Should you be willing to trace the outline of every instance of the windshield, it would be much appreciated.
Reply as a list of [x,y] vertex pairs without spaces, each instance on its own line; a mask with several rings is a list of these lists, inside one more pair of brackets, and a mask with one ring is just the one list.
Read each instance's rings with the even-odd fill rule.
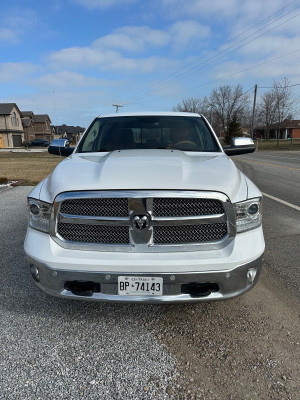
[[217,152],[221,151],[215,139],[204,121],[201,117],[165,116],[125,116],[123,117],[117,117],[97,118],[90,127],[81,141],[78,148],[77,152],[108,152],[116,150],[133,149],[176,149],[186,151],[211,152]]

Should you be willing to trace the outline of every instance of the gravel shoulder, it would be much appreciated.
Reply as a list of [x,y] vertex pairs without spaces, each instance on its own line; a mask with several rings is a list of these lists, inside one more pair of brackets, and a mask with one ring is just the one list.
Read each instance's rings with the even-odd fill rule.
[[300,350],[300,328],[299,317],[300,305],[299,298],[289,291],[273,272],[265,268],[256,287],[245,295],[225,302],[182,306],[167,306],[162,310],[158,320],[152,327],[159,340],[166,345],[172,355],[177,359],[178,377],[167,389],[172,398],[177,399],[299,399],[300,387],[300,372],[299,368]]

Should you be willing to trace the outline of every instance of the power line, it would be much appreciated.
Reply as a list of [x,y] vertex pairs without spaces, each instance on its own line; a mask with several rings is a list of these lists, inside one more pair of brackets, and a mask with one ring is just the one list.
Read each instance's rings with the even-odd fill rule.
[[[274,58],[265,61],[252,66],[244,69],[232,74],[227,75],[221,78],[202,83],[199,85],[194,86],[191,88],[187,88],[183,90],[175,92],[171,94],[164,96],[160,96],[158,97],[165,98],[176,95],[176,94],[180,94],[186,91],[190,91],[194,89],[205,85],[208,84],[214,83],[218,81],[232,77],[238,75],[242,73],[258,67],[265,64],[275,61],[291,54],[293,54],[299,51],[300,51],[300,48],[290,52],[286,53]],[[298,83],[294,86],[299,85]],[[252,87],[250,90],[253,89]]]
[[249,92],[250,91],[256,87],[254,86],[252,87],[248,90],[245,92],[243,93],[245,94]]
[[[271,89],[274,87],[272,86],[258,86],[258,88],[263,89]],[[283,86],[287,88],[289,87],[300,86],[300,82],[299,84],[295,84],[289,85]]]
[[[274,13],[263,19],[251,27],[245,30],[224,43],[224,45],[231,42],[235,39],[243,35],[247,32],[254,28],[262,23],[280,12],[285,9],[286,9],[293,4],[299,0],[294,0],[286,6],[278,10]],[[168,79],[170,82],[170,77],[174,75],[175,75],[181,71],[183,71],[193,64],[194,64],[202,60],[202,57],[198,57],[198,58],[187,65],[172,73],[167,77],[160,80],[149,85],[146,86],[150,86],[150,90],[151,90],[151,86],[155,86],[154,87],[153,90],[158,89],[156,86],[160,87],[159,83],[164,81],[168,82]],[[272,23],[276,22],[278,19],[282,18],[292,12],[299,7],[296,7],[296,8],[292,10],[288,13],[274,21]],[[218,48],[217,48],[213,50],[212,50],[206,54],[205,58],[206,57],[210,54],[211,54],[218,50]],[[145,90],[142,90],[140,95],[138,93],[136,97],[141,96],[147,89],[143,89]],[[177,77],[177,79],[182,76],[182,74]],[[234,45],[238,44],[240,42],[233,44]],[[230,47],[226,49],[228,50]],[[184,72],[187,73],[188,71]],[[175,78],[174,77],[173,82]]]
[[[239,41],[234,43],[230,46],[220,52],[205,60],[200,57],[190,63],[186,66],[174,72],[167,77],[151,84],[135,96],[132,97],[133,102],[136,101],[140,101],[148,95],[151,91],[158,90],[161,88],[164,88],[177,81],[194,73],[204,66],[217,62],[221,59],[242,47],[246,45],[250,40],[252,41],[257,39],[260,37],[284,24],[292,19],[297,17],[300,14],[297,14],[279,24],[267,31],[259,35],[254,38],[251,37],[267,27],[273,24],[295,11],[299,6],[276,19],[244,38]],[[285,7],[282,8],[241,33],[228,41],[224,43],[226,44],[232,42],[236,38],[240,37],[249,31],[283,10],[286,9],[298,0],[294,0]],[[205,57],[215,52],[217,49],[208,52]],[[202,61],[201,63],[190,68],[193,64],[198,63],[201,59]],[[246,42],[239,47],[235,47],[241,42]],[[236,48],[229,52],[227,51],[234,47]],[[171,77],[175,75],[172,79]]]
[[[250,39],[248,38],[250,38],[253,34],[252,34],[246,38],[236,43],[235,43],[227,49],[223,51],[218,55],[214,56],[210,59],[205,61],[201,64],[189,71],[187,71],[178,76],[178,77],[168,81],[163,85],[160,85],[164,88],[171,85],[173,83],[174,83],[180,79],[187,77],[199,70],[202,67],[207,66],[210,64],[218,62],[218,61],[239,49],[243,47],[251,41],[253,41],[275,29],[294,18],[300,15],[300,13],[299,13],[278,25],[259,35],[254,38]],[[247,42],[238,47],[235,48],[229,52],[228,51],[229,49],[246,40],[247,39],[249,39]],[[148,95],[147,94],[147,93],[140,97],[141,100]],[[160,86],[155,88],[151,90],[160,90]],[[254,33],[255,35],[258,31]],[[148,93],[151,91],[149,89]],[[223,55],[219,55],[223,53]]]

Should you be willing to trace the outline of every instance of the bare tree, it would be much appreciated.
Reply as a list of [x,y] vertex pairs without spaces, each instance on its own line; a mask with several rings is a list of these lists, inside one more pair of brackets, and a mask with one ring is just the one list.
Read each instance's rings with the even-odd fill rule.
[[203,101],[201,98],[191,97],[186,99],[185,99],[180,103],[173,107],[173,111],[186,112],[191,112],[201,114],[205,111],[205,106]]
[[281,79],[283,80],[277,81],[274,80],[272,89],[264,93],[260,98],[257,115],[257,120],[265,125],[265,139],[269,139],[270,126],[276,124],[277,126],[277,146],[279,143],[279,136],[281,127],[284,120],[288,119],[292,119],[296,111],[296,100],[292,93],[291,88],[290,81],[286,78]]
[[265,125],[266,128],[264,132],[265,138],[267,140],[269,139],[270,125],[276,122],[276,98],[273,89],[271,90],[266,92],[260,97],[260,101],[257,108],[257,121],[260,122]]
[[243,124],[244,120],[249,114],[249,96],[243,92],[243,87],[239,84],[235,86],[230,85],[226,85],[222,86],[217,89],[213,89],[209,97],[204,99],[205,103],[211,108],[226,135],[228,126],[233,117],[235,112],[238,117],[239,121]]
[[279,139],[280,129],[284,120],[288,119],[292,119],[295,112],[296,100],[292,94],[290,82],[287,78],[283,78],[282,80],[273,82],[273,89],[272,89],[275,99],[275,113],[278,127],[277,132],[277,147],[279,144]]

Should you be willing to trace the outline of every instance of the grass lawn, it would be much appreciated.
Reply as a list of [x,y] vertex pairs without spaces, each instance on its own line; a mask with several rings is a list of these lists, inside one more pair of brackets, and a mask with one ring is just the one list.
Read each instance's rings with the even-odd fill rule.
[[266,141],[262,140],[255,140],[256,148],[258,151],[261,150],[271,150],[275,151],[280,150],[291,150],[295,151],[296,150],[300,150],[300,139],[293,139],[293,143],[291,143],[291,140],[279,140],[279,144],[277,147],[277,140],[270,140]]
[[[269,141],[261,140],[254,140],[255,145],[256,147],[256,151],[264,150],[277,151],[287,151],[291,150],[295,151],[300,150],[300,139],[293,139],[293,141],[291,144],[291,140],[279,140],[279,144],[277,147],[277,140],[267,140]],[[221,145],[226,145],[223,138],[219,138]]]
[[64,157],[57,156],[48,154],[48,152],[22,153],[0,152],[0,177],[5,177],[11,180],[19,180],[21,185],[35,185],[38,183],[51,173],[55,167]]

